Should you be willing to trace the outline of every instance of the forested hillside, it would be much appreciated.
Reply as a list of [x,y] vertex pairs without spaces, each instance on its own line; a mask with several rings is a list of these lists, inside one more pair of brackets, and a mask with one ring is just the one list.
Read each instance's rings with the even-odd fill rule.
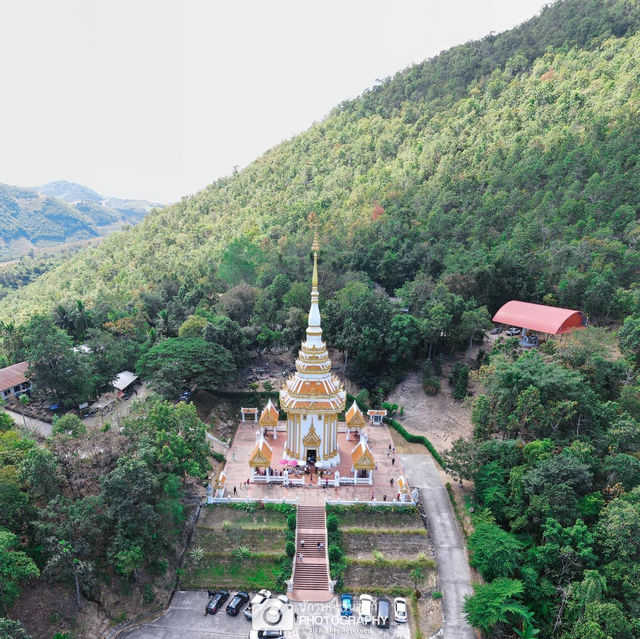
[[36,247],[51,246],[94,238],[106,234],[127,223],[136,224],[156,205],[140,200],[123,200],[115,198],[105,198],[92,190],[77,184],[66,182],[54,182],[35,189],[0,184],[0,261],[22,256]]
[[[561,2],[545,10],[542,16],[512,32],[460,47],[430,62],[410,69],[354,102],[345,104],[305,133],[273,149],[237,175],[222,179],[198,194],[151,216],[140,227],[117,235],[4,301],[0,316],[24,319],[35,310],[50,309],[58,302],[77,297],[90,303],[104,296],[120,307],[145,291],[158,291],[168,280],[178,287],[206,278],[212,284],[216,270],[224,276],[242,246],[255,274],[269,261],[295,279],[301,274],[290,260],[305,253],[309,234],[305,219],[310,210],[318,214],[324,239],[323,259],[338,271],[364,271],[390,293],[416,278],[443,282],[453,291],[494,309],[509,296],[539,301],[546,295],[564,305],[581,307],[591,315],[619,316],[630,310],[627,290],[637,269],[638,119],[639,36],[635,35],[639,12],[637,2],[614,2]],[[444,72],[453,84],[443,95],[416,90],[418,86],[435,87]],[[238,283],[225,275],[220,286]],[[238,241],[233,252],[225,250],[231,240]]]
[[[425,393],[439,393],[444,358],[469,349],[469,367],[458,360],[452,368],[453,398],[465,401],[471,374],[474,435],[443,455],[450,475],[474,480],[474,530],[469,539],[472,562],[485,581],[465,605],[471,624],[495,638],[638,639],[640,611],[640,291],[640,3],[636,0],[561,0],[515,30],[455,48],[401,73],[353,101],[345,102],[306,132],[268,151],[243,171],[223,179],[63,262],[28,260],[1,273],[0,365],[26,360],[33,385],[31,401],[68,408],[99,395],[121,369],[135,370],[165,399],[176,400],[184,388],[216,390],[233,380],[253,351],[296,345],[304,333],[309,302],[311,228],[315,212],[320,234],[320,299],[325,340],[343,353],[347,376],[361,387],[360,398],[377,407],[408,368],[422,366]],[[0,602],[0,613],[11,605],[23,582],[41,569],[59,581],[75,578],[79,591],[94,598],[107,580],[122,588],[144,584],[147,605],[154,599],[153,575],[167,571],[159,553],[169,553],[183,520],[179,484],[189,476],[201,478],[207,466],[204,428],[192,407],[174,406],[153,397],[121,431],[108,425],[95,438],[115,453],[101,467],[96,485],[76,489],[81,458],[68,454],[84,436],[80,419],[66,416],[40,453],[0,417],[0,492],[4,550],[12,561],[25,551],[31,557]],[[498,341],[471,361],[473,343],[489,328],[491,313],[511,298],[581,309],[593,326],[524,354],[516,339]],[[60,542],[81,518],[93,525],[88,540],[77,538],[73,564],[55,564]]]

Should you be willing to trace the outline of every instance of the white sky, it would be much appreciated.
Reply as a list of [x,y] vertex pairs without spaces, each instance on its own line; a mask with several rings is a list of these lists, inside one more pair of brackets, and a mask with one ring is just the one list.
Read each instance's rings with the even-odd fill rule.
[[344,99],[355,97],[379,80],[454,45],[514,26],[537,13],[547,0],[51,0],[0,0],[0,182],[30,187],[58,178],[78,182],[107,195],[144,198],[166,203],[195,192],[218,177],[230,174],[234,165],[244,166],[274,145],[306,129]]

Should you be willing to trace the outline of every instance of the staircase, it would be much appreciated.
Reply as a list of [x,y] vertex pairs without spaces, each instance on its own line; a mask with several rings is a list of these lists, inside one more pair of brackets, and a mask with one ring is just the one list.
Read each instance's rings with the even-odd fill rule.
[[[290,598],[297,601],[329,601],[333,596],[329,591],[329,575],[327,549],[326,516],[324,506],[308,506],[298,505],[297,513],[296,553],[293,572],[293,591]],[[322,543],[322,549],[318,549],[318,542]],[[300,552],[304,556],[300,562]]]

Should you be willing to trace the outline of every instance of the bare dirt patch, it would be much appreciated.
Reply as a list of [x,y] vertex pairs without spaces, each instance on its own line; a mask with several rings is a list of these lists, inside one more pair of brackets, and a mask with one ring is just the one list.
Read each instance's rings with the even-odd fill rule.
[[430,637],[436,633],[441,628],[443,623],[442,616],[442,610],[441,599],[435,599],[428,594],[424,593],[417,601],[417,606],[419,618],[419,626],[423,637]]
[[[421,374],[414,372],[409,373],[406,377],[394,390],[389,397],[388,401],[404,408],[404,415],[394,417],[397,421],[401,422],[410,433],[427,436],[439,452],[443,452],[449,448],[455,440],[461,437],[468,439],[473,431],[470,415],[470,398],[461,402],[453,399],[451,388],[446,380],[449,368],[445,366],[440,393],[435,396],[429,396],[425,394],[422,388]],[[412,450],[399,450],[400,441],[394,437],[398,451],[410,453],[415,452],[426,452],[423,446],[420,451]]]

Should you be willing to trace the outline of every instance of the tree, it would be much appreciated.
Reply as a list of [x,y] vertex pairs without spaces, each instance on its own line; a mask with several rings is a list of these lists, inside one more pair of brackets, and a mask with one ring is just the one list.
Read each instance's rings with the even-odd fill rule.
[[52,498],[59,491],[60,479],[56,462],[54,457],[50,450],[38,447],[35,447],[26,454],[21,466],[21,477],[31,488],[36,495],[41,496],[48,500]]
[[67,407],[86,401],[93,389],[91,385],[92,377],[88,360],[84,354],[75,352],[70,337],[54,325],[49,316],[34,316],[25,327],[25,340],[26,356],[29,363],[27,377],[33,382],[33,394],[37,397],[42,397]]
[[208,322],[206,318],[198,315],[190,315],[181,325],[178,331],[178,337],[184,338],[187,337],[203,337],[203,331]]
[[504,531],[494,523],[480,521],[475,524],[475,530],[469,538],[468,547],[472,554],[470,565],[476,568],[487,581],[500,577],[513,577],[516,573],[522,559],[523,545],[514,535]]
[[422,566],[415,566],[410,572],[410,577],[413,581],[414,587],[415,592],[419,594],[418,588],[418,584],[424,579],[424,571]]
[[240,283],[221,295],[220,300],[221,309],[228,317],[237,322],[242,326],[247,325],[253,313],[256,302],[258,291],[259,290],[245,283]]
[[621,350],[627,355],[635,361],[636,365],[640,365],[640,316],[630,316],[624,319],[623,325],[619,331],[618,338]]
[[470,308],[462,314],[460,329],[463,336],[468,336],[469,344],[467,357],[469,361],[472,359],[472,354],[473,340],[477,333],[488,329],[491,325],[491,321],[489,313],[486,307],[483,306],[479,308]]
[[195,386],[205,389],[214,390],[232,378],[236,371],[231,353],[220,345],[208,342],[201,338],[169,338],[153,346],[138,362],[136,370],[140,376],[150,379],[151,386],[165,397],[176,397],[183,388]]
[[0,611],[4,616],[19,593],[20,583],[39,576],[40,572],[32,559],[23,552],[16,550],[18,540],[17,536],[0,528]]
[[506,578],[499,578],[487,584],[474,585],[474,595],[466,596],[463,610],[470,625],[481,630],[488,635],[497,624],[507,624],[511,626],[521,619],[529,619],[531,612],[519,601],[523,591],[522,581]]
[[202,335],[207,342],[218,344],[228,350],[233,356],[236,366],[239,367],[245,363],[248,355],[248,341],[239,324],[235,321],[223,315],[218,315],[213,317],[208,321],[203,330]]
[[30,635],[28,635],[22,624],[20,622],[1,617],[0,618],[0,639],[31,639]]
[[42,510],[40,520],[35,523],[38,536],[50,555],[44,569],[44,573],[62,579],[70,577],[74,580],[77,606],[81,605],[80,590],[89,591],[95,567],[94,556],[104,541],[103,536],[105,525],[102,515],[102,501],[100,497],[88,496],[81,499],[68,499],[59,495]]

